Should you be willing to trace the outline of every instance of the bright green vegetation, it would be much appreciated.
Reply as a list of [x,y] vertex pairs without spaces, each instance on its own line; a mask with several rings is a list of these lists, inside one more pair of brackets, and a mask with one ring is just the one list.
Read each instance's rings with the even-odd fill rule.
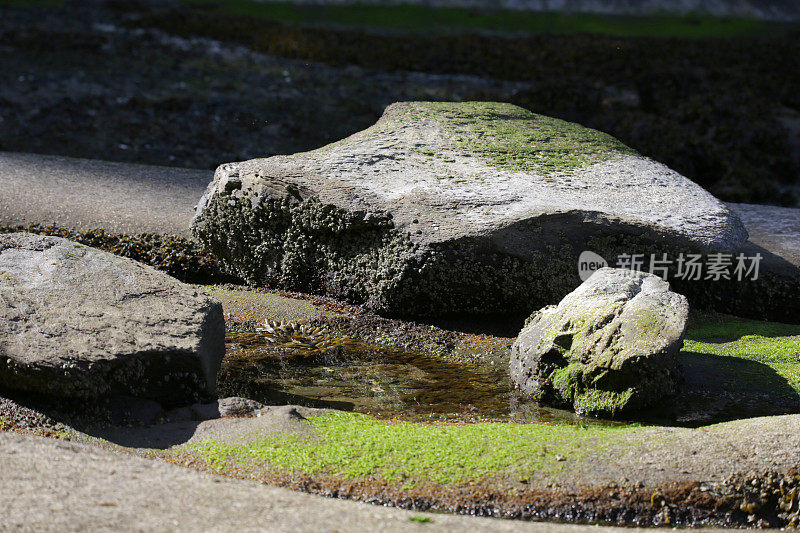
[[422,523],[429,523],[432,521],[429,517],[419,516],[411,516],[413,517],[409,517],[409,520],[413,522]]
[[[771,322],[763,322],[727,317],[723,318],[705,315],[696,317],[695,322],[687,333],[683,349],[684,353],[702,354],[717,358],[720,369],[735,367],[736,375],[727,374],[727,379],[731,379],[730,387],[745,385],[756,386],[762,383],[769,383],[768,375],[776,375],[786,380],[789,386],[800,393],[800,325],[783,324]],[[744,367],[745,362],[758,363]]]
[[267,465],[308,474],[331,473],[353,478],[377,474],[387,480],[411,483],[415,480],[448,483],[464,482],[504,474],[524,476],[535,471],[555,471],[563,460],[577,461],[586,453],[597,453],[641,428],[637,426],[593,426],[500,423],[483,423],[464,425],[432,425],[408,422],[385,422],[359,414],[343,412],[312,418],[308,421],[318,433],[313,437],[301,437],[293,435],[272,435],[254,443],[234,445],[208,441],[178,449],[202,458],[221,471],[228,465]]
[[616,154],[635,154],[636,152],[608,134],[573,123],[533,113],[523,108],[511,104],[494,102],[427,102],[410,105],[407,112],[400,116],[407,120],[434,119],[450,130],[455,142],[465,151],[475,154],[494,166],[517,171],[530,171],[545,174],[568,171],[605,160]]
[[503,10],[481,11],[453,8],[435,8],[411,5],[370,5],[310,6],[294,5],[289,2],[274,2],[264,3],[253,0],[222,0],[215,2],[204,0],[184,0],[184,4],[208,6],[219,12],[262,18],[288,24],[334,26],[340,26],[370,30],[394,31],[422,33],[493,32],[537,34],[576,34],[585,33],[624,36],[693,37],[732,37],[750,35],[772,35],[786,32],[789,26],[755,20],[722,18],[703,16],[680,17],[672,15],[650,16],[608,16],[588,14],[566,15],[552,12],[538,13]]

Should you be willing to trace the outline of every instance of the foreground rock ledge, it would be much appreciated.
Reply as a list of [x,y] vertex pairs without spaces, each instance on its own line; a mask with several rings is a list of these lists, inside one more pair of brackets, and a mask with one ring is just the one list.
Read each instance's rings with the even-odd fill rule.
[[0,235],[0,387],[66,397],[96,397],[109,394],[152,398],[167,403],[182,403],[215,390],[216,375],[224,352],[224,321],[221,305],[193,288],[140,263],[63,239],[22,233]]
[[689,307],[685,296],[670,291],[668,283],[655,275],[618,269],[602,268],[555,306],[548,306],[533,314],[513,345],[510,364],[510,375],[513,385],[524,394],[542,402],[568,406],[580,413],[612,415],[620,411],[636,409],[651,405],[673,391],[677,374],[676,357],[681,348],[688,317]]
[[733,250],[746,241],[747,233],[736,215],[699,186],[661,164],[641,156],[608,135],[503,103],[446,103],[412,102],[391,104],[375,125],[346,139],[311,152],[221,165],[199,204],[193,224],[194,232],[231,271],[249,282],[324,293],[358,303],[377,311],[410,315],[438,315],[450,313],[523,313],[557,300],[578,285],[577,256],[586,248],[603,253],[603,244],[624,236],[627,244],[645,246],[647,250]]

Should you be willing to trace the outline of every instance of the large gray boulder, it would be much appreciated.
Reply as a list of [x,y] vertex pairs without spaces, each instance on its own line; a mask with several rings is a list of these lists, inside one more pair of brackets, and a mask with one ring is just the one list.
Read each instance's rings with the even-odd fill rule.
[[579,284],[576,259],[583,249],[603,253],[603,246],[623,243],[653,251],[665,248],[687,250],[734,249],[748,238],[738,217],[701,187],[663,165],[642,156],[606,134],[501,103],[449,103],[409,102],[390,105],[377,124],[348,138],[311,152],[221,165],[198,206],[193,225],[194,234],[214,252],[228,269],[251,283],[326,293],[382,312],[423,315],[455,313],[526,312],[561,298]]
[[190,399],[214,392],[217,372],[224,352],[224,320],[221,305],[206,295],[148,266],[64,239],[23,233],[0,235],[0,387],[67,397],[97,397],[103,395],[125,395],[150,398],[166,403],[191,403]]
[[689,308],[686,297],[671,291],[668,283],[654,275],[622,269],[602,268],[555,306],[548,306],[533,314],[512,347],[510,374],[512,383],[524,395],[545,403],[570,406],[580,413],[607,415],[649,406],[674,390],[676,374],[676,357],[682,346]]

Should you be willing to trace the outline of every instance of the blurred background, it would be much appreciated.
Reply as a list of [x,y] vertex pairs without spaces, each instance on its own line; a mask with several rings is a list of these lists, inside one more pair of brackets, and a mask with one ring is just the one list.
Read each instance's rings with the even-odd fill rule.
[[500,0],[439,0],[351,2],[345,0],[277,2],[246,0],[33,1],[0,0],[0,149],[183,167],[214,168],[220,163],[313,149],[372,125],[389,103],[402,100],[486,100],[511,102],[536,112],[580,123],[610,133],[642,153],[675,168],[726,201],[800,206],[800,1],[736,0]]

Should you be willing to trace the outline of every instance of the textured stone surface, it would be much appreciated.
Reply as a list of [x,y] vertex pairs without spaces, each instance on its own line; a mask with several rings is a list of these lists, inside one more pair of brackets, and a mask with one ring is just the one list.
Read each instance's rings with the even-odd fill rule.
[[242,416],[250,414],[264,407],[261,403],[246,398],[236,397],[226,397],[213,402],[204,404],[195,404],[190,407],[195,420],[207,420],[231,416]]
[[750,242],[766,250],[796,267],[800,267],[800,209],[763,205],[729,203],[729,207],[739,216],[747,228]]
[[147,397],[168,403],[185,402],[203,392],[213,392],[224,348],[224,323],[221,305],[203,293],[145,265],[63,239],[20,233],[0,235],[0,386],[63,396],[90,397],[108,394]]
[[748,238],[740,219],[699,186],[661,164],[638,155],[610,136],[573,124],[537,115],[507,103],[393,103],[375,125],[346,139],[311,152],[221,165],[198,206],[193,232],[235,273],[255,284],[275,284],[301,290],[323,292],[385,312],[405,314],[524,312],[559,299],[579,284],[576,259],[594,237],[622,234],[653,251],[664,245],[694,249],[734,249]]
[[549,306],[534,313],[512,347],[510,370],[512,383],[525,395],[546,403],[567,404],[582,413],[611,413],[648,406],[673,390],[676,373],[676,356],[681,347],[689,309],[686,298],[669,290],[669,284],[656,275],[603,267],[556,306]]
[[693,306],[710,308],[752,318],[796,324],[800,324],[800,240],[800,209],[762,205],[730,203],[730,208],[738,214],[747,227],[750,238],[736,254],[741,253],[748,257],[761,256],[758,279],[734,280],[715,283],[708,287],[704,294],[692,295],[691,288],[672,283],[676,289],[689,297]]

